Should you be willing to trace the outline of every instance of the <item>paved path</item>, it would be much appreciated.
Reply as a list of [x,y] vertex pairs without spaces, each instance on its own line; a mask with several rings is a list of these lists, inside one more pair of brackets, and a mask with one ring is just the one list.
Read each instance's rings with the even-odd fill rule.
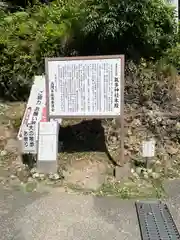
[[[70,194],[58,191],[57,189],[48,194],[40,194],[36,193],[26,194],[22,192],[13,192],[1,189],[0,192],[0,226],[1,240],[85,240],[107,240],[112,239],[131,240],[140,240],[139,229],[134,205],[134,201],[121,200],[111,197],[98,198],[98,197]],[[180,230],[180,196],[178,193],[174,198],[174,196],[167,201],[174,216],[175,221],[177,221]]]

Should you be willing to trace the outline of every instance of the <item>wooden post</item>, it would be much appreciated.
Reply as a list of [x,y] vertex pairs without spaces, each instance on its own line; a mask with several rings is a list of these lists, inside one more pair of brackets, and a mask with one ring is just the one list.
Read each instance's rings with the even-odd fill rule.
[[125,65],[124,63],[125,59],[123,58],[121,58],[121,61],[123,61],[121,65],[122,66],[121,73],[121,92],[120,90],[121,94],[120,99],[121,104],[120,115],[120,126],[121,124],[120,129],[121,133],[120,134],[121,141],[120,146],[121,147],[120,160],[119,165],[122,166],[125,164],[124,153],[124,136],[125,138],[124,129],[124,65]]

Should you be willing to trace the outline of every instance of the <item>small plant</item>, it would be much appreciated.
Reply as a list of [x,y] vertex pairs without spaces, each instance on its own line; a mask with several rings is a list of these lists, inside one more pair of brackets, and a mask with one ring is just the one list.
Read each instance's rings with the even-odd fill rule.
[[173,65],[177,70],[179,74],[180,72],[180,45],[178,42],[177,45],[175,47],[168,49],[165,55],[165,59],[167,63]]
[[18,130],[19,129],[21,125],[22,117],[17,118],[12,120],[12,125],[15,130]]
[[160,183],[158,185],[154,183],[152,184],[149,182],[142,179],[138,181],[133,182],[129,180],[129,181],[124,183],[116,182],[112,182],[104,183],[96,193],[97,196],[114,196],[118,197],[122,199],[133,199],[156,198],[160,198],[163,196],[163,192],[164,193]]

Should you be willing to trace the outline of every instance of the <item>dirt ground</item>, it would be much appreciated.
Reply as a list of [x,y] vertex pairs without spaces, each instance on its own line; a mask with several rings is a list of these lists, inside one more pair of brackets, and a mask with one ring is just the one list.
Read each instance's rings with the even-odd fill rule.
[[[59,170],[57,175],[53,176],[47,176],[42,173],[38,173],[36,167],[31,169],[23,163],[21,155],[19,151],[19,143],[17,140],[17,134],[22,118],[25,104],[21,103],[0,103],[0,110],[1,114],[0,117],[0,183],[7,187],[11,186],[28,191],[41,191],[45,186],[58,187],[64,191],[75,191],[81,193],[100,195],[115,195],[124,198],[131,198],[139,196],[150,196],[154,197],[161,196],[161,189],[158,188],[157,185],[146,179],[142,179],[138,177],[134,178],[129,164],[124,167],[119,169],[119,179],[114,178],[115,168],[113,164],[119,156],[118,151],[112,151],[106,147],[104,129],[99,120],[95,120],[91,121],[87,120],[65,121],[60,129],[59,140],[61,146],[59,154]],[[142,191],[138,191],[140,187]]]

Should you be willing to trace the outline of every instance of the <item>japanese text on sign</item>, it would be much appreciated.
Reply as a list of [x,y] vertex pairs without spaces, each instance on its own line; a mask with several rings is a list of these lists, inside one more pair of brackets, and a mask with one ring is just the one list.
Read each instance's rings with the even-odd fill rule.
[[92,116],[111,117],[120,115],[121,107],[121,103],[122,59],[117,56],[113,58],[98,59],[66,60],[56,60],[47,59],[47,67],[46,69],[48,78],[49,98],[49,111],[50,117],[75,116]]
[[40,112],[42,108],[42,103],[43,95],[43,91],[40,91],[37,96],[36,106],[33,113],[32,118],[32,122],[30,123],[35,124],[36,124],[36,123],[38,119],[38,117],[41,112]]
[[50,104],[52,105],[50,105],[53,113],[54,111],[54,107],[55,105],[54,100],[55,102],[54,97],[54,84],[55,83],[51,82],[51,87],[50,85],[51,88],[50,89],[51,93],[50,91],[50,97],[51,103]]
[[38,122],[41,121],[42,117],[43,117],[43,120],[46,121],[46,116],[43,116],[43,109],[47,110],[46,109],[45,102],[45,77],[43,76],[35,76],[35,80],[33,85],[32,86],[26,109],[24,115],[19,131],[18,135],[18,139],[21,140],[22,140],[22,138],[23,128],[29,124],[30,123],[34,124],[36,127],[36,139],[37,141]]
[[23,143],[22,149],[24,153],[33,153],[33,154],[37,153],[36,135],[35,127],[34,124],[28,124],[28,126],[24,127],[23,132],[23,138],[22,145]]

